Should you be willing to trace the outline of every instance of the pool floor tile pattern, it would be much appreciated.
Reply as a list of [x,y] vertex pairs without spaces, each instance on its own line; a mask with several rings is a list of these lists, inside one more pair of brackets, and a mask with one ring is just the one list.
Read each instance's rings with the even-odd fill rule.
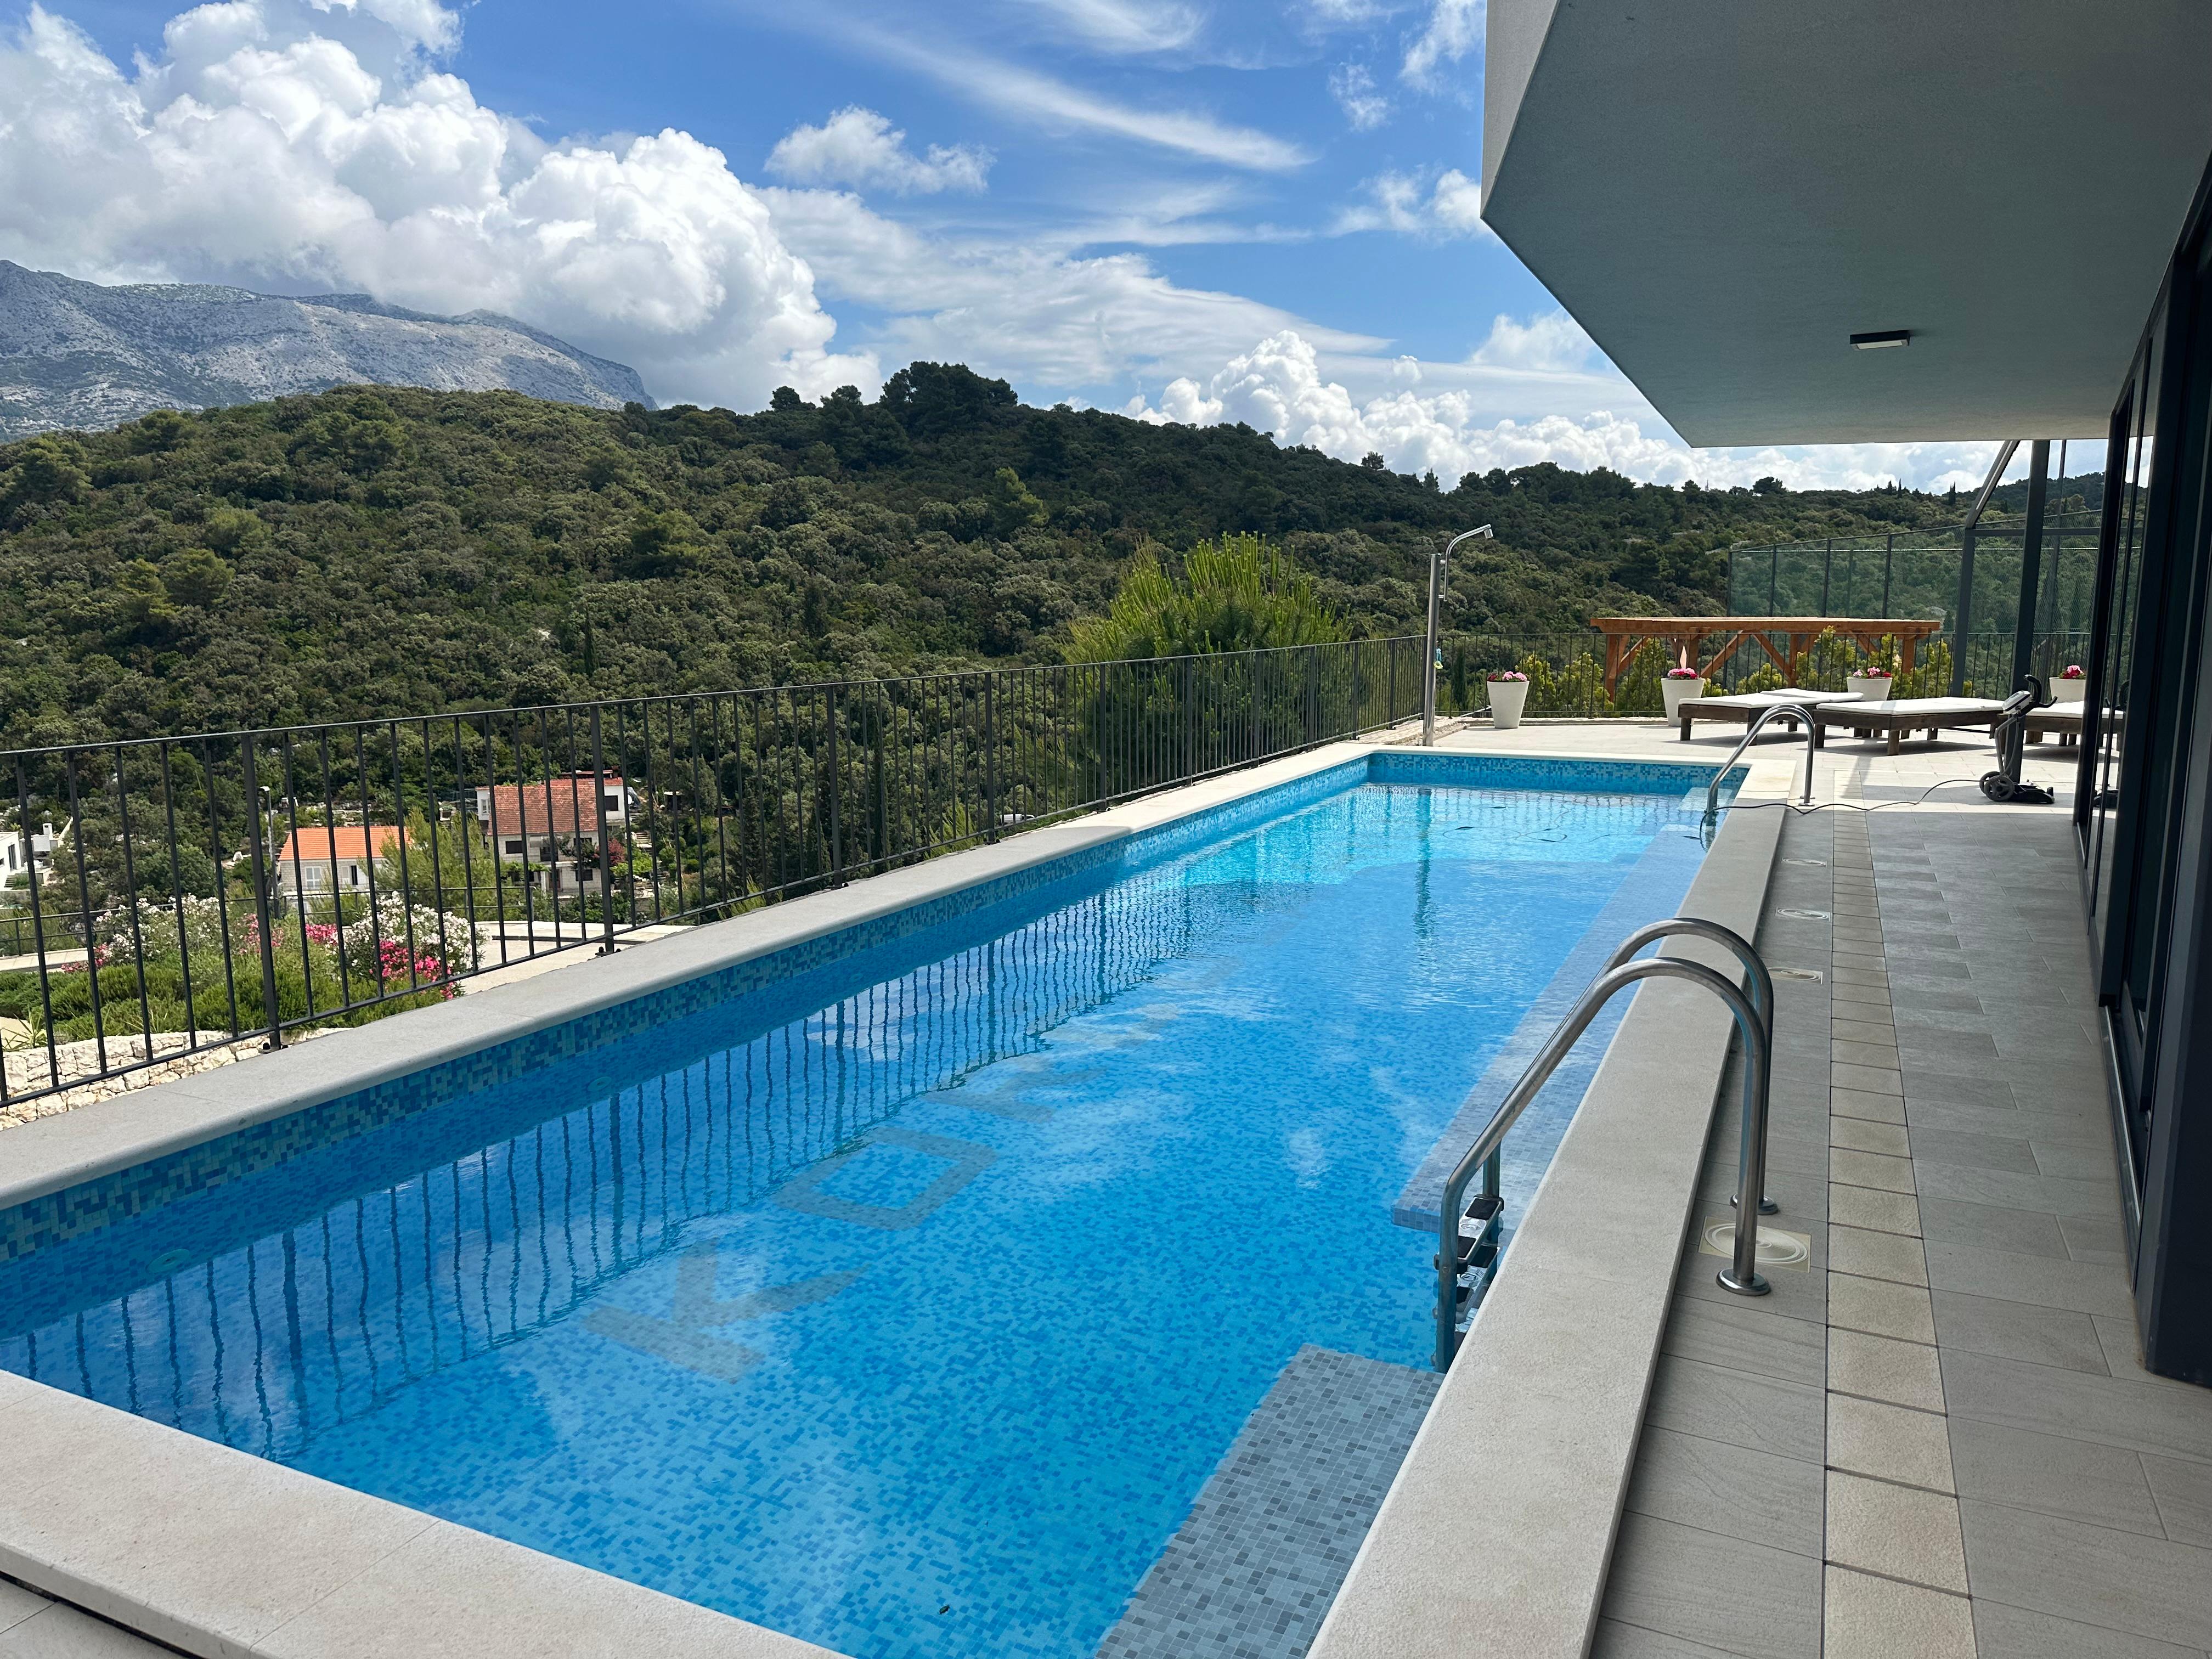
[[1307,1345],[1290,1361],[1201,1490],[1187,1520],[1139,1585],[1123,1615],[1097,1649],[1098,1659],[1301,1659],[1322,1622],[1442,1382],[1432,1373]]

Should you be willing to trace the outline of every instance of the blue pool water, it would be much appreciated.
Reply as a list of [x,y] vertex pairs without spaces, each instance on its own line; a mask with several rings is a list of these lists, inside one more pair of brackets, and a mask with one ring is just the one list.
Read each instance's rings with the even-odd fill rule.
[[[1601,789],[1355,784],[1246,828],[1158,837],[902,937],[811,957],[785,977],[225,1179],[221,1185],[27,1253],[0,1272],[0,1366],[866,1659],[1087,1658],[1285,1363],[1305,1343],[1419,1367],[1428,1355],[1431,1238],[1391,1223],[1391,1205],[1495,1053],[1601,911],[1670,914],[1702,854],[1680,786],[1633,781]],[[1508,1199],[1524,1204],[1561,1124],[1518,1146]]]

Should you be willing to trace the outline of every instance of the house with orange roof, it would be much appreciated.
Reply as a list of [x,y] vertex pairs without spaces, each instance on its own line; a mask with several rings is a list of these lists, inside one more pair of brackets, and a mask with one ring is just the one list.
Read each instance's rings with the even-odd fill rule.
[[278,851],[274,881],[281,890],[294,897],[368,890],[373,861],[396,854],[404,838],[397,826],[383,825],[303,826],[290,832]]

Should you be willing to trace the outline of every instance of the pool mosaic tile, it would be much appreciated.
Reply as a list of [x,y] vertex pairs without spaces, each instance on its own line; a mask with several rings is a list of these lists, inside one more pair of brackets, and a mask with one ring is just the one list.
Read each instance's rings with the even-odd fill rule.
[[1097,1651],[1101,1659],[1303,1659],[1375,1517],[1442,1381],[1435,1373],[1307,1346],[1291,1359],[1203,1487],[1191,1511]]

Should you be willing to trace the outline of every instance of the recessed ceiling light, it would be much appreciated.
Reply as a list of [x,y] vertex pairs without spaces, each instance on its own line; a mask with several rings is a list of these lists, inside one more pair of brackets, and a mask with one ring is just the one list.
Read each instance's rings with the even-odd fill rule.
[[1907,346],[1911,337],[1911,331],[1905,330],[1851,333],[1849,337],[1850,346],[1862,350]]

